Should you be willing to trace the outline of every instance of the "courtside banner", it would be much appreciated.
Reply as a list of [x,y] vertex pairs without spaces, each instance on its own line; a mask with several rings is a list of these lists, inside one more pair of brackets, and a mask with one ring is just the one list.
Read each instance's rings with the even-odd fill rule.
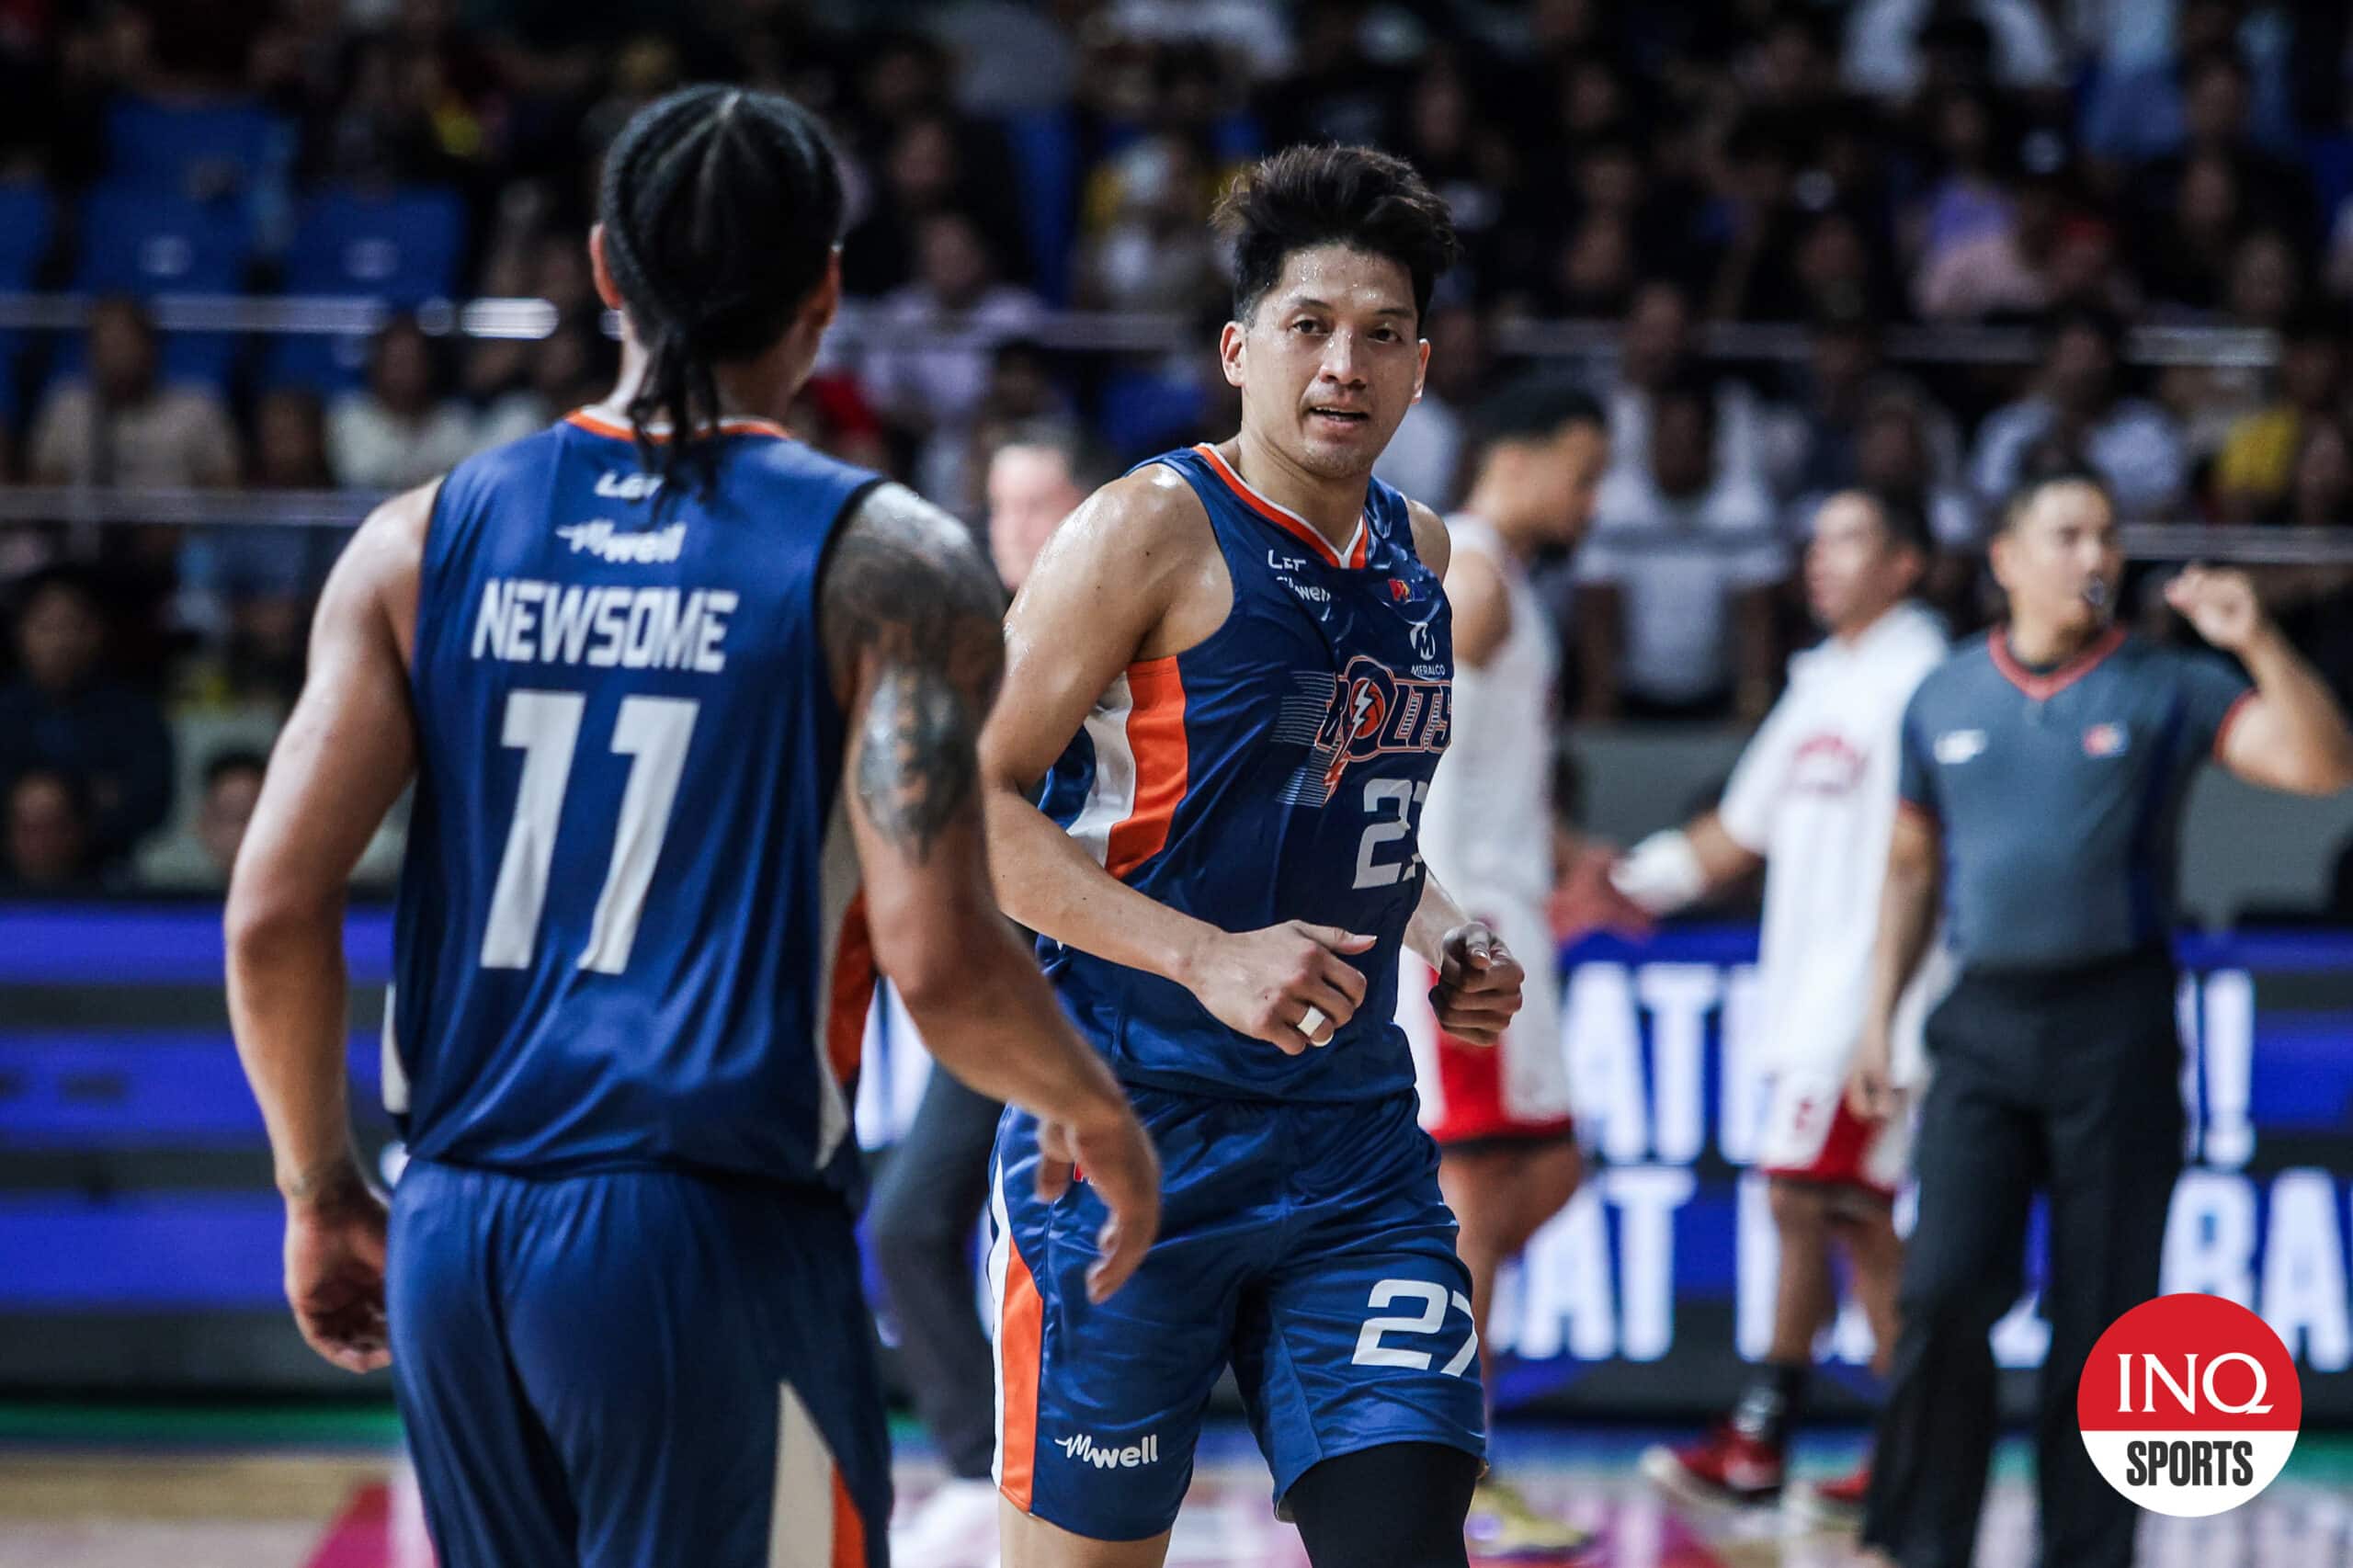
[[[0,1382],[27,1389],[125,1386],[120,1346],[141,1345],[139,1388],[344,1392],[354,1386],[291,1334],[280,1291],[283,1206],[271,1187],[264,1131],[229,1038],[218,901],[0,905]],[[1777,1264],[1768,1183],[1755,1169],[1764,1092],[1752,926],[1677,926],[1643,943],[1597,937],[1561,954],[1562,1035],[1589,1169],[1583,1190],[1501,1281],[1491,1337],[1506,1353],[1496,1396],[1505,1407],[1682,1418],[1722,1411],[1737,1394],[1769,1340]],[[2188,1131],[2165,1243],[2161,1290],[2218,1296],[2252,1309],[2279,1335],[2297,1366],[2308,1421],[2353,1423],[2353,933],[2298,931],[2183,939],[2180,1015]],[[354,1121],[371,1160],[392,1135],[377,1075],[391,923],[382,909],[361,909],[347,921]],[[857,1107],[860,1139],[881,1161],[911,1119],[930,1066],[903,1010],[885,1004],[871,1018]],[[2049,1332],[2039,1317],[2040,1219],[2029,1224],[2028,1286],[1994,1334],[2006,1415],[2027,1415]],[[1824,1369],[1809,1403],[1828,1415],[1860,1415],[1877,1399],[1868,1324],[1848,1310],[1819,1343]],[[896,1332],[886,1296],[876,1292],[885,1338]]]
[[2097,1341],[2078,1386],[2078,1419],[2086,1449],[2100,1472],[2119,1492],[2143,1508],[2176,1517],[2206,1517],[2240,1506],[2275,1480],[2293,1450],[2303,1413],[2297,1369],[2279,1336],[2256,1312],[2215,1296],[2183,1292],[2159,1298],[2126,1312]]

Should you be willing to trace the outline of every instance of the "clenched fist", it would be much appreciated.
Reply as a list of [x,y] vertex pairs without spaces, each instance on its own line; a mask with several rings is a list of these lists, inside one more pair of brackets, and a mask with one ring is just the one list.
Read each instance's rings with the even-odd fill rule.
[[1524,971],[1499,937],[1484,923],[1474,919],[1449,932],[1443,940],[1439,981],[1429,995],[1440,1028],[1455,1038],[1478,1045],[1495,1045],[1521,1005]]

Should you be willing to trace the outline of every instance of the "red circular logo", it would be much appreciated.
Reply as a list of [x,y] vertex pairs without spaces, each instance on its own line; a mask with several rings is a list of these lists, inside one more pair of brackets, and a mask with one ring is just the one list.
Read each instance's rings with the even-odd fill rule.
[[2109,1483],[2142,1507],[2177,1517],[2203,1517],[2235,1507],[2256,1496],[2276,1478],[2294,1447],[2302,1415],[2301,1387],[2291,1357],[2275,1332],[2255,1312],[2220,1297],[2185,1293],[2162,1297],[2126,1312],[2101,1335],[2086,1365],[2078,1388],[2078,1421],[2088,1453]]

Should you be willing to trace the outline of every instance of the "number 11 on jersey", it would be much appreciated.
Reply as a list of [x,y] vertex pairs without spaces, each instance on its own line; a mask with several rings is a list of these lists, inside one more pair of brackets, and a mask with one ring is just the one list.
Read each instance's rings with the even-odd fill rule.
[[[517,690],[510,693],[504,712],[502,744],[525,754],[515,814],[501,859],[481,950],[482,967],[521,970],[529,964],[537,941],[562,812],[585,703],[582,693]],[[617,975],[626,969],[679,785],[699,704],[689,699],[633,696],[621,701],[609,749],[632,759],[606,878],[594,914],[589,940],[577,967]]]

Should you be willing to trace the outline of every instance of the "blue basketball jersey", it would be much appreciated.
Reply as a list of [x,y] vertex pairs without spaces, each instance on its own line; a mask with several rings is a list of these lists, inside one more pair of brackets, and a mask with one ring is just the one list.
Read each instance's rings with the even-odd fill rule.
[[1068,1010],[1128,1081],[1228,1096],[1316,1100],[1367,1099],[1411,1089],[1415,1078],[1405,1039],[1394,1019],[1399,949],[1425,883],[1415,836],[1429,780],[1449,737],[1452,665],[1449,614],[1439,580],[1416,556],[1405,497],[1375,479],[1355,539],[1336,551],[1309,523],[1250,489],[1211,446],[1153,459],[1185,477],[1203,504],[1233,583],[1233,608],[1223,625],[1192,650],[1130,665],[1097,703],[1047,778],[1040,803],[1114,876],[1152,898],[1233,933],[1297,919],[1378,937],[1376,948],[1350,960],[1367,977],[1366,1001],[1328,1046],[1293,1057],[1221,1024],[1182,985],[1045,940],[1040,953]]
[[412,676],[421,756],[395,926],[395,984],[387,1027],[386,1096],[416,1157],[531,1173],[673,1165],[855,1187],[850,1087],[873,977],[854,855],[838,789],[845,726],[820,641],[817,585],[836,526],[876,476],[830,460],[762,420],[724,425],[715,484],[663,499],[624,430],[585,414],[459,465],[440,486],[425,550]]

